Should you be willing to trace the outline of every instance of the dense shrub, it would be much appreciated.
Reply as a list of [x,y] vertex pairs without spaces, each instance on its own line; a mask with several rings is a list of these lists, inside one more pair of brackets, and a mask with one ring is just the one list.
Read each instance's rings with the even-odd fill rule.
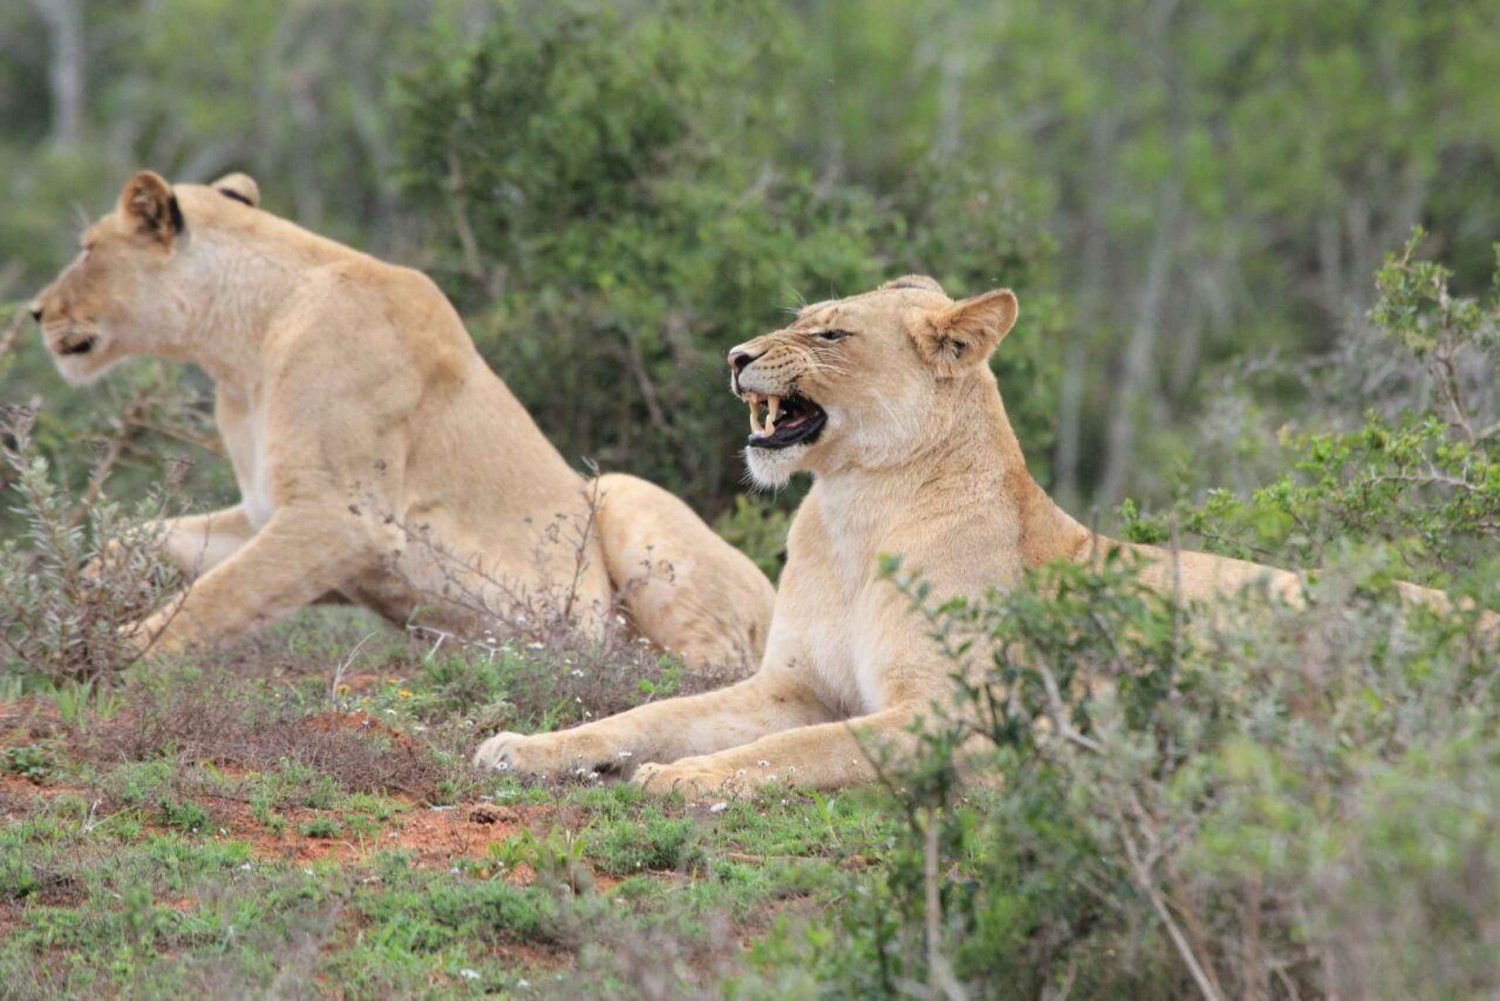
[[51,465],[32,445],[35,412],[25,407],[0,410],[0,476],[14,484],[14,514],[23,526],[20,534],[0,541],[0,667],[24,680],[28,676],[54,682],[72,678],[92,678],[132,660],[136,642],[135,623],[181,580],[160,556],[159,518],[174,506],[175,486],[170,480],[130,512],[97,496],[113,458],[107,449],[89,482],[94,485],[80,502],[68,496],[58,485]]
[[1143,517],[1132,504],[1124,509],[1126,531],[1137,541],[1165,541],[1173,519],[1210,549],[1248,558],[1280,560],[1293,565],[1315,565],[1330,553],[1353,544],[1383,548],[1396,576],[1452,584],[1500,557],[1500,414],[1477,388],[1490,385],[1500,353],[1500,271],[1488,302],[1451,296],[1448,269],[1415,256],[1426,234],[1416,231],[1400,254],[1389,255],[1376,280],[1382,296],[1369,317],[1394,349],[1406,353],[1402,369],[1429,377],[1424,405],[1389,414],[1371,410],[1358,427],[1345,431],[1317,430],[1288,435],[1272,461],[1292,468],[1245,498],[1223,489],[1210,491],[1201,504],[1186,499],[1154,517]]
[[860,291],[905,271],[930,271],[960,295],[1007,283],[1022,295],[1024,328],[998,362],[1020,405],[1013,417],[1042,464],[1050,441],[1058,364],[1045,336],[1057,323],[1049,267],[1050,244],[1003,189],[957,166],[926,164],[886,199],[838,177],[815,177],[787,155],[795,129],[769,83],[806,59],[776,6],[671,3],[627,11],[564,2],[497,19],[480,38],[440,40],[401,84],[403,172],[407,193],[442,222],[436,273],[471,318],[471,330],[485,353],[571,462],[590,455],[607,469],[628,469],[671,487],[712,515],[728,507],[742,474],[738,451],[744,409],[725,391],[723,356],[730,346],[779,325],[799,303]]

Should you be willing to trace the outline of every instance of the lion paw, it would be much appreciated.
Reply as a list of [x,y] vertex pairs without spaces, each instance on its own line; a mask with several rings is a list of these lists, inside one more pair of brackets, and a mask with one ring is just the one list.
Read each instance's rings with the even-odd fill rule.
[[172,619],[170,611],[164,610],[137,622],[119,627],[116,631],[119,652],[124,660],[133,661],[149,655],[154,658],[174,655],[182,652],[184,644],[179,635],[168,629]]
[[[567,733],[555,734],[524,735],[511,732],[501,732],[483,742],[473,755],[473,765],[480,769],[553,778],[573,774],[583,775],[606,769],[612,763],[604,752],[591,746],[593,742],[573,739]],[[629,758],[628,753],[616,756],[621,763]]]
[[669,764],[647,763],[640,766],[631,779],[632,784],[648,793],[663,795],[676,791],[688,799],[701,798],[723,794],[736,778],[734,773],[714,766],[697,764],[690,759]]
[[481,743],[472,759],[473,766],[478,769],[502,771],[523,770],[517,767],[518,757],[515,749],[520,743],[529,740],[527,736],[511,732],[500,732]]

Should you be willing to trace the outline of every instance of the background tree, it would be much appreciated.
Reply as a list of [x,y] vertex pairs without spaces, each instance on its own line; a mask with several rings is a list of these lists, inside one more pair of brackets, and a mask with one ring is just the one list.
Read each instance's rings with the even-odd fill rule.
[[[1500,23],[1486,2],[1206,3],[1178,0],[899,4],[866,0],[736,4],[363,0],[312,5],[176,0],[114,4],[37,0],[0,11],[0,169],[0,296],[20,301],[71,255],[75,219],[102,210],[127,172],[145,164],[187,181],[239,166],[259,177],[269,207],[340,239],[432,271],[460,304],[483,350],[567,455],[640,472],[683,492],[709,515],[729,509],[738,487],[738,411],[722,388],[720,356],[727,345],[774,324],[794,302],[850,291],[906,269],[932,271],[958,293],[1007,282],[1022,290],[1024,327],[995,362],[1034,466],[1078,514],[1131,495],[1156,504],[1217,485],[1245,491],[1273,477],[1276,428],[1348,427],[1371,405],[1389,414],[1424,401],[1437,385],[1390,350],[1365,318],[1380,257],[1420,221],[1459,295],[1482,287],[1500,214],[1492,179],[1500,154]],[[5,359],[5,400],[46,398],[40,442],[99,426],[99,396],[63,390],[29,336]],[[112,490],[134,492],[150,459],[128,449]],[[1463,362],[1481,410],[1493,404],[1474,364]],[[189,489],[223,490],[208,460]],[[113,379],[124,395],[142,363]]]

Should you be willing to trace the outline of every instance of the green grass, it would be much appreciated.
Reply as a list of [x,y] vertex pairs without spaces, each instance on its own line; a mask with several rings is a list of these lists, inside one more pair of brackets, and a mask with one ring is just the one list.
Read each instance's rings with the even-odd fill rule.
[[[517,991],[545,996],[636,995],[663,983],[675,994],[717,994],[749,969],[745,946],[822,910],[864,881],[895,830],[866,795],[822,797],[777,790],[715,810],[675,798],[652,800],[622,783],[546,786],[471,774],[464,755],[479,738],[478,727],[453,710],[459,694],[494,706],[507,690],[542,692],[509,712],[534,724],[561,717],[551,689],[527,681],[556,667],[541,656],[463,667],[453,658],[426,665],[400,642],[367,642],[348,673],[360,683],[340,692],[313,665],[342,663],[365,619],[315,611],[259,642],[292,652],[300,668],[273,679],[237,672],[235,659],[139,672],[119,680],[105,699],[69,700],[61,712],[43,684],[28,682],[24,712],[0,716],[0,764],[11,782],[0,801],[0,981],[12,995],[257,995],[272,991],[364,997],[461,995]],[[348,719],[349,740],[332,741],[321,720]],[[651,685],[677,684],[672,670]],[[423,767],[396,767],[413,755]],[[276,733],[255,721],[280,720]],[[212,706],[201,702],[209,676]]]

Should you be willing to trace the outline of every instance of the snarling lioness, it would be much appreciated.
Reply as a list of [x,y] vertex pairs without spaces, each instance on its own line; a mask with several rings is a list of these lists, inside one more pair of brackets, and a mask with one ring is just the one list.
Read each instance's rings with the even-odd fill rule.
[[[171,520],[163,527],[166,553],[192,581],[186,593],[130,633],[160,650],[233,636],[321,599],[359,602],[396,621],[465,629],[481,611],[562,586],[580,623],[597,630],[619,595],[641,633],[692,663],[758,663],[775,594],[763,574],[670,494],[637,478],[608,474],[591,485],[571,469],[480,356],[452,306],[429,278],[322,238],[259,208],[259,187],[241,173],[207,186],[169,183],[144,171],[127,182],[116,208],[86,229],[80,255],[31,305],[62,375],[75,383],[92,379],[126,356],[145,353],[198,364],[216,381],[216,422],[237,479],[242,501],[226,510]],[[471,601],[444,602],[455,587]]]
[[[633,781],[652,790],[704,793],[729,784],[746,789],[776,779],[827,789],[871,779],[875,774],[860,741],[872,737],[903,745],[911,739],[902,729],[951,692],[951,666],[901,593],[877,571],[879,554],[898,554],[931,585],[932,601],[976,596],[1017,583],[1025,570],[1055,559],[1087,561],[1124,544],[1097,538],[1057,506],[1030,476],[987,360],[1017,318],[1017,298],[1003,289],[954,303],[931,277],[907,276],[863,295],[806,306],[792,325],[736,347],[729,352],[733,389],[751,408],[747,461],[754,479],[769,487],[784,485],[795,471],[811,471],[816,482],[795,516],[764,661],[757,675],[724,690],[652,704],[553,735],[500,734],[479,747],[476,765],[550,775],[582,768],[634,771]],[[1296,600],[1301,585],[1292,573],[1201,553],[1178,553],[1131,545],[1143,558],[1146,583],[1169,591],[1179,570],[1181,596],[1201,600],[1261,581],[1276,595]],[[1408,598],[1443,605],[1442,594],[1404,585]]]

